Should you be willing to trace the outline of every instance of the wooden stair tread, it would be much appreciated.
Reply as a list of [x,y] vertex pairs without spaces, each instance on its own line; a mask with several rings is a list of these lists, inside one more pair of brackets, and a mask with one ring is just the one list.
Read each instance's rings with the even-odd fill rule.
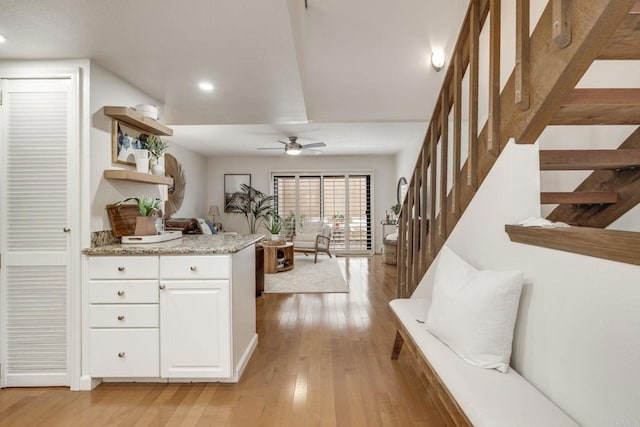
[[[615,190],[619,196],[616,204],[583,206],[569,205],[558,205],[546,218],[552,221],[559,221],[589,227],[605,228],[640,203],[640,168],[634,169],[612,170],[597,170],[591,173],[574,191],[582,191]],[[618,147],[618,151],[626,151],[640,149],[640,128],[638,128]]]
[[583,191],[579,192],[541,192],[541,196],[540,198],[541,204],[577,204],[581,205],[606,204],[612,204],[617,202],[617,193],[613,191]]
[[526,227],[514,225],[506,225],[505,230],[508,234],[511,241],[575,253],[632,264],[640,265],[640,233],[634,232],[583,227],[546,228],[538,227]]
[[617,149],[615,150],[540,150],[540,170],[599,170],[626,169],[640,166],[640,149],[629,149],[621,150]]
[[640,125],[640,89],[632,88],[599,88],[597,89],[574,89],[551,120],[549,125]]

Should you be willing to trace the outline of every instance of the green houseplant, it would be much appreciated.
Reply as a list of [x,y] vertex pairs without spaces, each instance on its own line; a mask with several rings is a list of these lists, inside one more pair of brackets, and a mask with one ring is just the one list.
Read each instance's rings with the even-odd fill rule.
[[168,146],[167,142],[160,137],[155,135],[149,135],[146,141],[146,147],[149,152],[151,156],[152,174],[157,175],[164,176],[165,172],[164,161],[164,154],[167,150]]
[[136,224],[134,233],[136,236],[151,235],[157,234],[155,223],[155,216],[160,210],[159,208],[162,201],[157,198],[140,196],[138,197],[131,197],[121,201],[116,204],[119,207],[129,201],[135,201],[141,216],[136,217]]
[[267,230],[271,233],[272,240],[280,240],[280,233],[282,229],[282,220],[280,216],[276,213],[272,213],[270,220],[266,225]]
[[233,213],[244,215],[248,224],[250,234],[256,234],[257,230],[266,222],[271,220],[276,214],[273,208],[274,197],[266,194],[246,184],[241,184],[241,191],[234,193],[228,205],[229,210]]

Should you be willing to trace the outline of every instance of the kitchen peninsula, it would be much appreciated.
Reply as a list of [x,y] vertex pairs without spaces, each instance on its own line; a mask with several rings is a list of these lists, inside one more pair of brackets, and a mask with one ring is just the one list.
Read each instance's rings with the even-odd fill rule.
[[263,235],[197,235],[155,244],[118,244],[92,247],[82,251],[88,258],[88,273],[83,308],[83,355],[83,388],[93,388],[100,378],[106,381],[205,381],[238,382],[257,344],[255,309],[255,243],[262,239]]

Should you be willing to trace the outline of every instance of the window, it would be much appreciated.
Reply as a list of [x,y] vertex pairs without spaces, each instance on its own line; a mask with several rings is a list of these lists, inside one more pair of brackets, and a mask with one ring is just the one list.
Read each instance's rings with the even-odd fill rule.
[[333,228],[331,249],[339,253],[370,253],[372,248],[371,185],[371,174],[291,174],[273,174],[273,191],[277,212],[284,220],[287,237],[291,237],[295,230],[300,230],[300,224],[309,221],[320,221],[331,224]]

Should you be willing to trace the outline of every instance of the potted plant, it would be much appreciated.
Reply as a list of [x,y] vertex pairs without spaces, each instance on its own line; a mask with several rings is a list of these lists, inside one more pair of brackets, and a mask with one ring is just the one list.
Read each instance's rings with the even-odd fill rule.
[[136,217],[136,224],[134,233],[136,236],[149,235],[154,235],[158,233],[155,224],[155,214],[159,212],[159,208],[162,201],[156,198],[140,196],[138,197],[131,197],[118,202],[116,205],[120,207],[125,203],[132,200],[135,201],[140,213],[140,216]]
[[337,229],[344,220],[344,214],[338,211],[333,216],[334,224]]
[[275,214],[273,207],[273,203],[274,197],[265,194],[246,184],[241,184],[241,191],[234,194],[231,199],[228,206],[232,213],[245,215],[248,225],[250,234],[255,234],[259,228]]
[[396,204],[391,206],[391,209],[394,214],[394,220],[397,220],[397,218],[401,210],[401,204],[399,203]]
[[168,146],[167,142],[160,137],[155,135],[151,135],[147,137],[146,143],[147,149],[151,156],[152,174],[157,175],[164,176],[165,172],[164,161],[164,154],[167,150]]
[[266,226],[267,230],[271,233],[271,240],[280,240],[280,233],[282,229],[282,220],[280,216],[276,213],[272,213],[270,220]]

